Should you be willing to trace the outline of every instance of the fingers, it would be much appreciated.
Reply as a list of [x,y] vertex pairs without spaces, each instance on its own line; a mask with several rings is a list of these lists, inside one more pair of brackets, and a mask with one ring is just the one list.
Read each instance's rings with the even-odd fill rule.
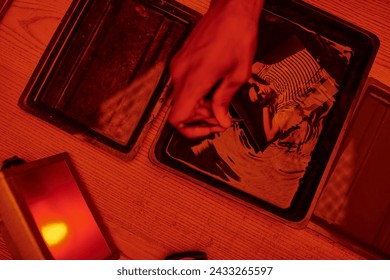
[[[205,136],[217,132],[222,132],[231,126],[231,120],[229,112],[230,103],[234,95],[239,89],[250,77],[250,71],[236,71],[234,74],[228,75],[225,78],[216,89],[211,100],[205,100],[204,97],[210,90],[213,86],[212,84],[205,86],[206,83],[198,83],[198,85],[189,87],[190,82],[187,78],[185,86],[179,82],[175,84],[173,95],[175,99],[169,116],[167,120],[185,136],[189,138],[193,138]],[[193,90],[189,93],[190,87]]]
[[[241,57],[234,59],[223,52],[206,52],[216,54],[211,56],[205,56],[203,49],[205,45],[212,49],[221,49],[221,43],[207,42],[202,44],[202,48],[198,48],[192,52],[190,58],[187,50],[181,50],[173,59],[171,65],[171,76],[174,87],[172,93],[174,101],[167,121],[170,123],[184,135],[190,138],[205,136],[211,133],[224,131],[231,126],[231,122],[229,112],[229,105],[234,95],[238,90],[249,78],[251,73],[250,68],[252,60],[249,58]],[[194,123],[203,119],[208,125],[188,125],[188,123]],[[213,90],[211,102],[204,98]],[[234,54],[233,57],[238,56],[234,51],[230,50]]]
[[240,69],[239,71],[235,71],[232,75],[228,75],[222,82],[215,92],[212,99],[212,109],[215,117],[219,123],[221,127],[227,128],[231,126],[231,118],[229,113],[229,109],[230,103],[232,99],[236,93],[245,82],[249,79],[250,75],[250,71],[242,70]]
[[[196,105],[190,117],[178,122],[174,125],[178,131],[188,138],[194,138],[206,136],[212,133],[221,132],[226,129],[220,126],[218,121],[213,117],[213,113],[211,109],[211,101],[201,99]],[[176,122],[169,121],[171,124]]]
[[[190,138],[205,136],[214,132],[220,132],[224,130],[219,124],[219,122],[214,118],[214,114],[212,110],[212,105],[210,100],[205,100],[204,97],[208,94],[215,84],[215,80],[219,80],[221,74],[217,72],[209,73],[205,73],[204,69],[212,66],[205,66],[204,63],[177,63],[176,59],[171,65],[171,75],[174,86],[172,94],[173,96],[173,103],[168,120],[176,128],[184,135]],[[203,121],[202,125],[195,125],[194,122]],[[207,63],[213,63],[208,60]]]
[[213,117],[211,102],[203,99],[203,97],[209,89],[209,87],[197,86],[199,87],[188,87],[190,86],[182,87],[176,85],[174,86],[173,99],[174,97],[172,108],[168,119],[170,123],[176,127],[181,123],[189,122],[205,118],[204,119]]
[[226,129],[218,125],[216,126],[185,126],[184,124],[181,126],[177,127],[178,131],[186,137],[189,138],[195,138],[207,136],[213,133],[216,133],[225,131]]

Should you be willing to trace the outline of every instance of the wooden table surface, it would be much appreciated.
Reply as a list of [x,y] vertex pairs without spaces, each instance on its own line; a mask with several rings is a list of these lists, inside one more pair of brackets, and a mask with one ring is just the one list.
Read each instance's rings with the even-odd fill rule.
[[[254,210],[208,190],[175,175],[164,171],[150,162],[148,155],[152,142],[161,123],[161,117],[156,121],[147,136],[137,157],[132,162],[125,162],[106,153],[21,110],[17,105],[18,100],[42,54],[72,0],[15,0],[0,23],[0,160],[16,155],[28,161],[34,160],[66,151],[70,153],[83,182],[91,196],[123,259],[161,259],[171,253],[189,250],[201,250],[207,252],[210,259],[359,259],[364,258],[309,228],[297,230],[264,215]],[[346,0],[342,1],[330,0],[309,0],[308,2],[375,33],[381,39],[381,47],[369,75],[390,86],[390,2],[382,0]],[[209,0],[182,0],[182,2],[204,14],[207,9]],[[0,259],[11,259],[11,255],[0,235]]]

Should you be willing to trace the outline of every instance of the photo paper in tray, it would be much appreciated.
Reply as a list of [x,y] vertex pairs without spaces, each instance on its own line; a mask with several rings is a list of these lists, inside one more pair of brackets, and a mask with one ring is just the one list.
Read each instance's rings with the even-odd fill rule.
[[235,123],[223,133],[217,133],[205,138],[192,140],[186,138],[176,131],[167,123],[163,128],[150,156],[157,164],[213,190],[247,204],[256,206],[277,217],[296,225],[306,223],[312,209],[312,205],[321,189],[322,179],[331,160],[331,155],[340,135],[341,129],[367,75],[378,47],[378,42],[375,36],[371,34],[301,2],[289,1],[267,1],[260,20],[258,48],[252,68],[252,76],[234,97],[230,112],[233,118],[244,119]]

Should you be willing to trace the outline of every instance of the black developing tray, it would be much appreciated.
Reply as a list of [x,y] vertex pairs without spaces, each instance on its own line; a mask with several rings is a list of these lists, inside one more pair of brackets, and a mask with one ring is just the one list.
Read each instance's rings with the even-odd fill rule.
[[174,1],[156,1],[110,0],[96,1],[88,0],[86,1],[73,1],[39,63],[19,101],[19,105],[25,110],[49,122],[126,160],[132,159],[139,148],[142,140],[159,108],[163,103],[169,77],[167,69],[167,65],[172,55],[184,40],[200,15]]
[[390,87],[370,77],[366,83],[362,95],[341,143],[336,156],[337,161],[332,168],[328,181],[321,194],[312,216],[313,228],[348,247],[369,259],[390,259],[390,186],[388,176],[389,169],[388,160],[390,156]]
[[[343,133],[343,127],[347,122],[375,57],[379,44],[378,38],[371,33],[300,1],[266,1],[259,25],[258,46],[252,70],[252,78],[235,94],[230,111],[231,115],[243,119],[224,132],[200,139],[189,140],[183,137],[167,123],[163,126],[150,154],[151,160],[170,171],[194,181],[205,187],[266,213],[297,227],[305,225],[309,218],[316,200],[320,192],[333,159],[332,155]],[[279,132],[273,140],[267,142],[262,111],[266,110],[266,104],[260,95],[252,101],[250,95],[271,85],[276,93],[270,106],[273,111],[272,116],[280,127]]]
[[7,11],[9,7],[12,3],[12,0],[0,0],[0,22],[1,20]]

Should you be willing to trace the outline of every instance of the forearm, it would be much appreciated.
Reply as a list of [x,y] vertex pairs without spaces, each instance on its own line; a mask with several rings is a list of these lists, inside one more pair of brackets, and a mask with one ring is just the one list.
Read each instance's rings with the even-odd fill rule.
[[264,131],[266,135],[267,141],[269,141],[269,139],[271,128],[271,124],[270,113],[267,107],[264,107],[262,111],[263,111],[263,121]]
[[279,127],[271,117],[271,115],[268,107],[267,106],[263,108],[263,122],[264,130],[267,140],[268,141],[269,141],[273,140],[276,135],[279,131]]

